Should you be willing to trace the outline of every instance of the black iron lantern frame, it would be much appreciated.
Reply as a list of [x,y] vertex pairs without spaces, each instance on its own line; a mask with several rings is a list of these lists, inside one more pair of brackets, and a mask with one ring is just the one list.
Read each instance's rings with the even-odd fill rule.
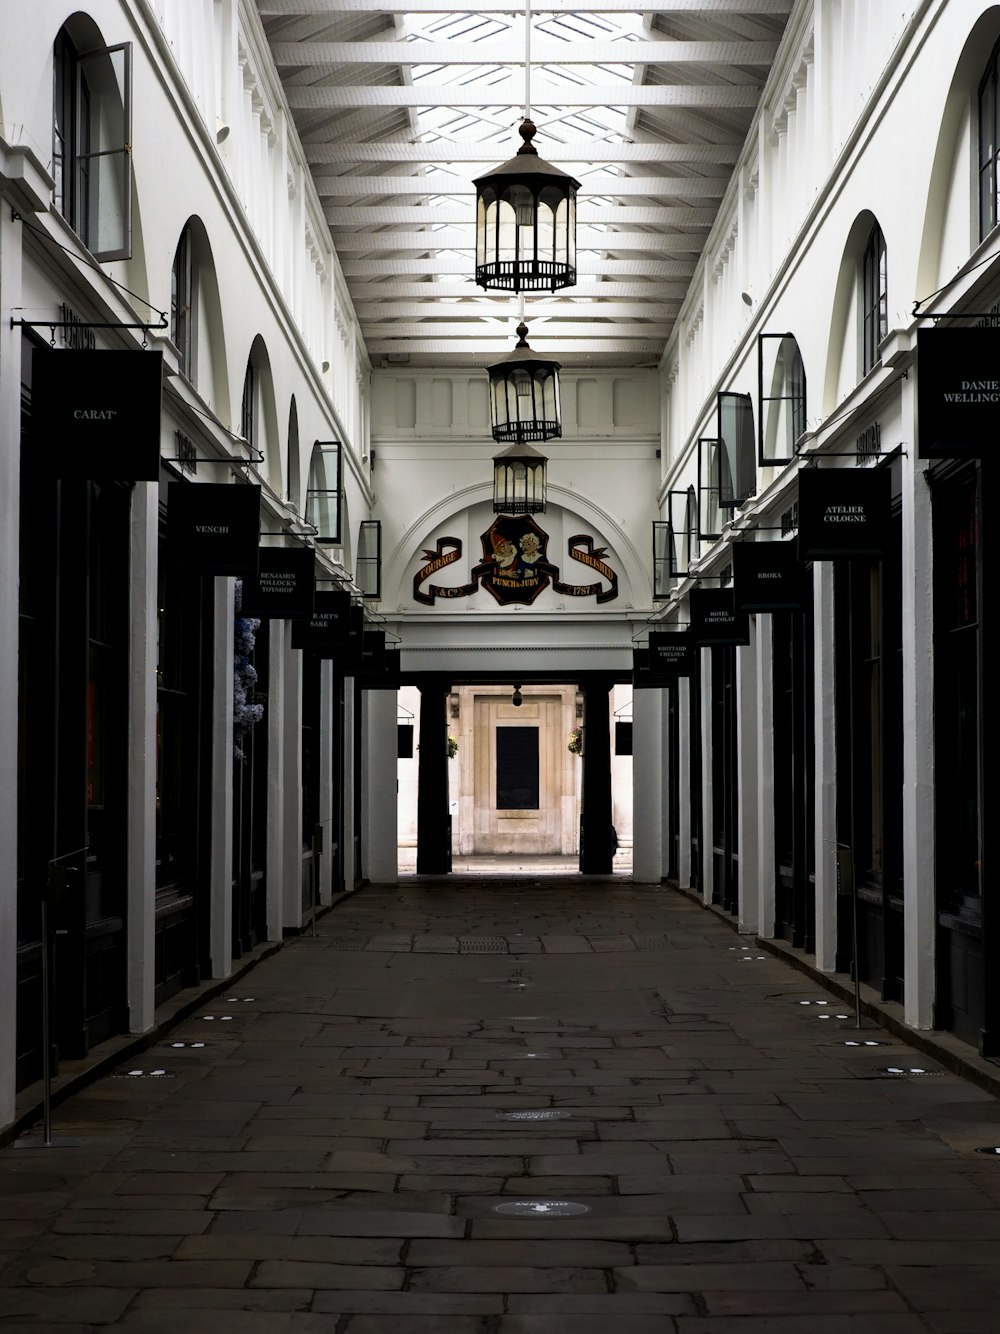
[[526,115],[518,131],[524,141],[516,156],[474,181],[477,197],[476,250],[475,282],[484,289],[516,292],[553,291],[576,284],[576,196],[580,183],[573,177],[541,159],[531,141],[537,130],[532,120]]
[[560,363],[534,352],[527,343],[527,326],[522,320],[517,327],[518,341],[513,351],[502,361],[488,368],[492,435],[495,441],[516,443],[537,442],[560,437],[562,433],[559,384]]
[[519,515],[545,512],[546,505],[546,478],[547,458],[529,445],[514,445],[494,456],[494,512],[498,514]]

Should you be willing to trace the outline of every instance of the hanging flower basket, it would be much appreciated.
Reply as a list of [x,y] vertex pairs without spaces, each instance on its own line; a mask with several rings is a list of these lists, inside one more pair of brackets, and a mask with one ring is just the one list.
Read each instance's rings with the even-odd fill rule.
[[582,755],[582,728],[575,728],[569,735],[568,746],[568,750],[575,755]]
[[459,748],[457,739],[453,736],[449,735],[447,739],[447,750],[448,758],[451,759],[456,756]]
[[235,585],[234,656],[233,691],[233,757],[242,761],[246,758],[242,743],[263,716],[264,706],[253,692],[258,678],[250,659],[255,647],[255,634],[260,625],[259,618],[246,618],[239,615],[242,598],[242,580],[237,580]]

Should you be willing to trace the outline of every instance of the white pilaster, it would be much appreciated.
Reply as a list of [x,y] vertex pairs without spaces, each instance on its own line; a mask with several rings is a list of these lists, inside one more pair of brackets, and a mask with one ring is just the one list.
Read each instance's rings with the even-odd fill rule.
[[755,709],[757,725],[757,854],[756,867],[758,912],[757,933],[764,938],[773,938],[775,918],[774,735],[772,676],[773,650],[773,619],[769,614],[756,617],[756,694]]
[[127,783],[128,828],[127,853],[127,997],[130,1032],[146,1032],[154,1023],[156,828],[156,694],[158,639],[157,584],[158,536],[158,485],[139,482],[132,492],[130,526],[129,765]]
[[334,706],[333,660],[324,659],[321,664],[320,683],[321,696],[320,719],[320,738],[319,819],[322,830],[322,842],[323,850],[319,858],[318,870],[319,884],[319,901],[321,905],[329,905],[332,901],[332,870],[333,860],[331,843],[333,835],[334,766],[337,761],[333,754],[331,729]]
[[633,694],[633,878],[640,882],[659,883],[663,873],[666,817],[664,772],[662,739],[663,735],[664,692],[659,689],[636,689]]
[[741,933],[756,934],[759,924],[759,887],[757,877],[758,847],[758,810],[761,803],[767,801],[767,794],[758,784],[757,645],[760,621],[767,618],[750,616],[751,644],[737,649],[738,802],[739,896],[739,928]]
[[303,858],[302,837],[302,766],[301,743],[302,711],[302,652],[288,648],[285,658],[283,708],[285,719],[281,763],[283,824],[282,927],[297,931],[303,924],[302,895]]
[[355,682],[353,677],[346,677],[344,684],[344,739],[342,759],[343,821],[343,838],[342,861],[345,890],[350,893],[356,886],[358,874],[355,839],[355,806],[358,799],[354,784],[354,749],[358,742],[355,732]]
[[[904,572],[902,599],[903,718],[903,882],[905,889],[904,939],[904,1011],[906,1023],[918,1029],[932,1028],[935,985],[936,900],[935,879],[934,759],[933,586],[933,563],[931,497],[925,474],[925,465],[915,458],[913,446],[908,446],[902,461],[902,568]],[[914,420],[913,376],[903,384],[904,420]]]
[[678,740],[678,780],[680,790],[678,794],[678,883],[681,888],[691,888],[691,817],[693,794],[691,788],[692,775],[691,768],[692,747],[691,742],[691,695],[690,680],[683,678],[679,681],[677,714],[679,731]]
[[234,602],[234,579],[217,577],[214,581],[212,724],[210,867],[211,924],[210,931],[212,977],[225,978],[232,972],[232,936],[233,700]]
[[[262,621],[261,632],[268,626],[267,649],[269,654],[268,677],[268,704],[266,717],[268,764],[267,787],[266,886],[266,936],[268,940],[280,940],[282,936],[282,916],[286,831],[284,816],[283,760],[285,741],[285,716],[284,707],[287,658],[289,654],[290,623],[282,620]],[[258,634],[259,644],[264,634]]]
[[834,568],[831,561],[813,564],[814,614],[815,788],[815,831],[816,963],[821,971],[834,972],[837,938],[837,857],[835,691],[834,583]]
[[397,797],[396,692],[389,690],[367,690],[362,695],[364,726],[362,742],[363,746],[363,832],[362,863],[366,877],[375,883],[395,883],[398,873],[397,844]]
[[701,777],[701,820],[700,845],[702,880],[701,885],[701,895],[704,903],[710,904],[713,898],[714,880],[714,859],[712,853],[713,825],[712,720],[712,655],[710,650],[700,650],[698,655],[701,673],[701,707],[700,714],[702,770]]

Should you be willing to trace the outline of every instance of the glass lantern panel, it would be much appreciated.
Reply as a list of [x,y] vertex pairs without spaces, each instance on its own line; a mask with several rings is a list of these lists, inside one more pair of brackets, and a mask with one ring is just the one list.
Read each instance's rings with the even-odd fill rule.
[[485,200],[481,195],[477,201],[476,250],[476,261],[478,267],[486,263],[487,238],[487,206]]
[[501,262],[514,262],[517,258],[518,234],[514,209],[507,200],[500,200],[496,206],[499,218],[499,232],[497,250],[497,259]]

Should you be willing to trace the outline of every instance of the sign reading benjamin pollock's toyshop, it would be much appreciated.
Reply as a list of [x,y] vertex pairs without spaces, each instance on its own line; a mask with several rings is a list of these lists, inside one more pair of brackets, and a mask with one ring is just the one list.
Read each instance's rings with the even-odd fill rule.
[[32,358],[31,433],[35,446],[51,458],[53,474],[58,478],[130,481],[155,481],[159,478],[162,352],[146,351],[73,349],[60,352],[35,348]]
[[935,328],[917,330],[917,454],[920,459],[982,457],[992,445],[1000,418],[1000,328]]
[[241,615],[265,619],[309,619],[313,615],[315,579],[315,551],[310,548],[260,548],[257,577],[250,576],[243,581],[241,607]]

